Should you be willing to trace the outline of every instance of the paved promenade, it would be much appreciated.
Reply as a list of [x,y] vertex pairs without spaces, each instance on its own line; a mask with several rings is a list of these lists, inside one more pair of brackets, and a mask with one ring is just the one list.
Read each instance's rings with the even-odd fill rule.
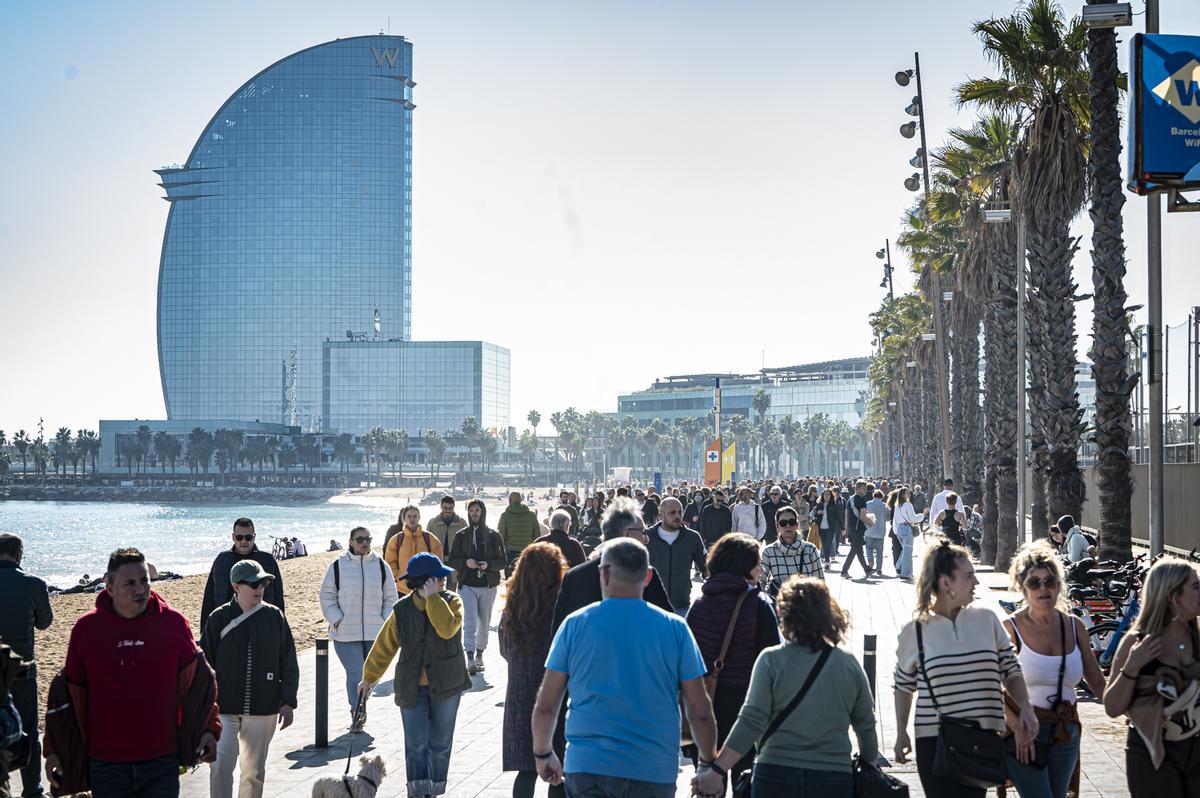
[[[501,736],[506,670],[493,636],[486,656],[486,675],[475,677],[473,690],[463,696],[459,711],[447,794],[453,798],[508,798],[514,774],[501,772]],[[314,749],[314,650],[301,654],[301,704],[292,727],[276,735],[271,747],[265,796],[307,797],[316,776],[342,773],[351,736],[344,732],[349,714],[344,692],[344,676],[337,659],[330,650],[330,746],[323,750]],[[895,733],[891,689],[897,630],[911,617],[913,587],[896,579],[844,580],[836,574],[838,563],[828,581],[837,599],[853,616],[853,630],[848,647],[862,660],[864,635],[877,635],[879,686],[877,704],[882,752],[891,760]],[[1124,722],[1109,720],[1097,702],[1083,702],[1079,710],[1084,722],[1081,798],[1127,795],[1124,767]],[[394,705],[390,680],[377,685],[377,697],[371,700],[367,731],[353,736],[355,760],[362,751],[383,755],[389,771],[378,796],[406,796],[402,729],[399,708]],[[998,609],[995,599],[1006,597],[1007,577],[982,570],[979,603]],[[198,798],[208,795],[208,775],[206,766],[183,777],[183,797]],[[913,763],[889,770],[910,785],[912,796],[923,796]],[[690,795],[691,766],[680,771],[678,796]],[[545,795],[545,786],[540,785],[537,795]]]

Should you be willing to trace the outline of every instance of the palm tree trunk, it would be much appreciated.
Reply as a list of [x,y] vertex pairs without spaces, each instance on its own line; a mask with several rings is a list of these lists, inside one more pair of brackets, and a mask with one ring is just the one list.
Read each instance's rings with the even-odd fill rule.
[[1099,512],[1099,538],[1102,557],[1124,561],[1131,557],[1131,512],[1132,478],[1128,450],[1131,428],[1129,399],[1138,377],[1128,374],[1126,298],[1123,282],[1126,270],[1122,212],[1124,200],[1120,159],[1121,148],[1117,82],[1119,73],[1116,34],[1113,29],[1088,29],[1091,122],[1088,170],[1092,221],[1093,341],[1090,356],[1096,389],[1094,424],[1098,456],[1096,466]]
[[[1034,540],[1048,536],[1049,512],[1047,486],[1050,462],[1050,447],[1047,435],[1055,423],[1048,417],[1051,413],[1046,371],[1051,358],[1044,350],[1060,345],[1058,336],[1054,335],[1043,293],[1039,289],[1044,282],[1042,265],[1056,248],[1054,244],[1046,245],[1043,235],[1030,230],[1029,239],[1029,292],[1026,303],[1028,370],[1029,452],[1029,470],[1030,489],[1028,500],[1031,505],[1031,525]],[[1023,537],[1024,530],[1018,530]]]
[[951,425],[956,442],[955,449],[957,463],[955,469],[959,484],[959,492],[965,504],[976,505],[982,500],[983,456],[983,434],[979,398],[979,322],[978,313],[955,314],[962,322],[953,337],[954,408],[956,412]]
[[1017,508],[1016,456],[1023,431],[1017,420],[1018,391],[1024,387],[1020,374],[1022,370],[1016,367],[1017,311],[1017,272],[1015,230],[1002,229],[989,232],[988,251],[995,285],[988,342],[988,369],[987,376],[990,441],[993,454],[990,467],[995,475],[995,540],[993,564],[997,570],[1007,569],[1017,546],[1018,538],[1016,518]]

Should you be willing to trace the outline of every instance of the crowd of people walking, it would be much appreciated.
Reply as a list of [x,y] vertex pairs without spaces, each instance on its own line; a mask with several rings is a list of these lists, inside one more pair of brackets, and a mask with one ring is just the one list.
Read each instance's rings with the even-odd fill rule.
[[[872,688],[858,660],[842,647],[852,621],[824,580],[859,565],[862,583],[891,577],[912,583],[912,616],[896,639],[894,762],[914,760],[926,796],[978,796],[1007,782],[1023,798],[1063,798],[1079,788],[1081,729],[1077,686],[1086,687],[1112,717],[1128,717],[1127,768],[1131,795],[1200,796],[1200,576],[1186,560],[1160,559],[1146,575],[1140,612],[1104,674],[1083,621],[1067,607],[1065,566],[1091,554],[1091,542],[1071,517],[1063,517],[1051,538],[1022,546],[1008,573],[1020,607],[1005,617],[976,601],[979,513],[962,502],[949,478],[928,503],[920,487],[880,480],[802,479],[733,485],[731,506],[724,486],[615,487],[579,497],[565,489],[543,518],[514,490],[493,529],[483,500],[470,499],[462,516],[449,495],[424,527],[419,508],[406,505],[376,551],[371,530],[356,526],[315,590],[345,677],[347,730],[365,730],[369,698],[389,670],[404,734],[405,793],[413,798],[446,794],[460,700],[483,672],[499,593],[498,647],[507,668],[501,766],[514,774],[513,798],[531,798],[540,779],[557,796],[656,798],[674,795],[680,767],[694,768],[692,792],[701,797],[864,796],[888,778],[876,768],[883,742]],[[130,547],[112,552],[95,609],[75,621],[65,662],[52,683],[44,720],[45,774],[56,795],[90,789],[96,798],[179,795],[179,768],[207,762],[211,797],[238,796],[262,796],[272,736],[292,723],[299,701],[300,670],[279,565],[257,546],[253,520],[237,518],[229,550],[217,554],[205,585],[198,642],[188,621],[152,589],[146,557]],[[0,755],[21,777],[24,797],[42,795],[33,639],[54,620],[44,582],[22,570],[23,540],[0,534],[0,640],[29,665],[7,689],[1,718],[24,728],[29,745],[8,744]]]

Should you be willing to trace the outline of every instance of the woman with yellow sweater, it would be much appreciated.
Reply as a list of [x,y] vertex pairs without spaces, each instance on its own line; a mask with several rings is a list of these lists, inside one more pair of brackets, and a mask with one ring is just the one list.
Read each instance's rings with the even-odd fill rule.
[[443,548],[437,537],[424,531],[420,522],[420,511],[416,506],[408,505],[400,511],[401,528],[394,533],[390,530],[384,545],[384,559],[392,569],[392,573],[397,575],[395,579],[398,592],[402,597],[410,591],[402,575],[407,568],[403,567],[415,554],[426,552],[440,559],[443,555]]
[[408,794],[410,798],[445,794],[457,710],[461,694],[471,686],[462,639],[463,609],[459,595],[445,589],[445,579],[452,571],[434,554],[423,552],[410,557],[401,580],[406,583],[405,595],[395,604],[390,618],[380,630],[364,665],[363,678],[358,687],[359,696],[367,696],[399,652],[394,677],[395,702],[400,706],[404,732]]

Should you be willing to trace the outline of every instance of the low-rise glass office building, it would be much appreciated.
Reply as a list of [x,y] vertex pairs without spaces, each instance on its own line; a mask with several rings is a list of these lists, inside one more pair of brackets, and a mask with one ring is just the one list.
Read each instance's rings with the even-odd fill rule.
[[500,433],[509,425],[510,369],[510,350],[483,341],[331,340],[323,343],[323,422],[325,431],[360,434],[378,426],[388,429],[405,429],[412,438],[431,428],[440,434],[459,430],[465,417],[474,417],[482,428]]

